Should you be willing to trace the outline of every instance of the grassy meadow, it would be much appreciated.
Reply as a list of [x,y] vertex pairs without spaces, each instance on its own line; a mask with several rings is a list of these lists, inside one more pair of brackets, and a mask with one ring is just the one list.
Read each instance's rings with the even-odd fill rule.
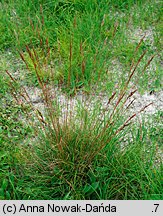
[[[135,93],[152,95],[159,94],[162,90],[162,50],[163,18],[161,1],[153,0],[53,0],[21,0],[0,0],[0,7],[0,143],[0,199],[17,199],[21,200],[36,199],[60,199],[64,200],[77,199],[109,199],[134,200],[143,199],[154,200],[163,199],[162,159],[163,127],[162,122],[163,110],[159,109],[150,115],[144,114],[151,104],[147,102],[143,106],[131,113],[128,109],[132,106],[133,101],[131,100]],[[36,98],[31,98],[37,90],[41,96],[41,102]],[[81,94],[85,101],[84,103],[75,99]],[[106,106],[102,106],[103,98],[107,98]],[[96,100],[92,106],[88,103],[92,100]],[[75,108],[69,103],[75,101]],[[68,100],[60,101],[63,96]]]

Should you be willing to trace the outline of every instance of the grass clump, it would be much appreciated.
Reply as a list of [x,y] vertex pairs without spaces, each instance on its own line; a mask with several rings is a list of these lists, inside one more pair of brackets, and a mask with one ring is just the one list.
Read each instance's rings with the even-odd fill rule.
[[[160,57],[159,53],[161,44],[160,13],[159,2],[145,1],[120,0],[116,1],[65,1],[25,1],[21,2],[9,0],[0,2],[2,23],[0,43],[4,54],[7,48],[9,53],[13,49],[17,50],[26,68],[22,71],[17,71],[20,65],[17,60],[13,62],[12,73],[8,72],[7,68],[9,57],[1,61],[0,70],[6,70],[9,79],[0,73],[1,94],[3,98],[0,110],[0,146],[2,150],[0,156],[0,199],[7,199],[154,199],[162,199],[161,191],[162,187],[162,163],[159,151],[162,143],[160,122],[163,113],[158,113],[156,120],[157,126],[153,125],[149,126],[146,122],[135,124],[130,123],[152,103],[146,104],[138,111],[127,115],[127,111],[133,102],[132,96],[139,90],[159,90],[161,86]],[[38,85],[44,110],[40,110],[29,94],[29,86]],[[93,97],[103,93],[108,96],[105,108],[98,100],[92,105]],[[154,61],[156,65],[156,74],[152,74],[149,68]],[[77,101],[74,96],[83,95],[85,101]],[[151,25],[156,26],[157,33],[148,29]],[[152,36],[146,38],[145,34],[141,35],[142,29]],[[16,104],[7,94],[10,89]],[[132,35],[133,28],[138,34],[138,38]],[[113,70],[115,65],[119,65],[117,71]],[[60,95],[66,98],[63,104]]]
[[[139,50],[138,57],[143,50],[149,50],[148,58],[154,54],[159,54],[161,45],[161,7],[159,2],[147,1],[133,1],[129,0],[125,1],[84,1],[49,1],[45,2],[39,1],[25,1],[20,5],[19,1],[14,1],[2,1],[0,14],[2,18],[2,25],[1,31],[2,49],[17,49],[24,53],[25,59],[30,64],[32,63],[25,46],[32,47],[37,50],[37,54],[40,53],[41,66],[45,72],[44,75],[48,80],[51,75],[56,82],[67,84],[67,90],[73,95],[77,89],[84,86],[86,92],[89,91],[89,87],[92,83],[96,85],[107,80],[108,82],[106,90],[113,91],[113,82],[111,75],[116,83],[118,74],[108,74],[114,61],[123,66],[123,70],[127,70],[132,61],[135,48],[139,40],[143,37],[144,33],[140,32],[150,32],[150,40],[144,40]],[[34,84],[38,84],[32,67],[29,83]],[[156,80],[159,80],[160,71],[157,77],[153,78],[152,88],[159,88]],[[151,88],[148,86],[149,80],[143,75],[142,79],[145,83],[147,88]],[[132,34],[134,31],[142,36],[139,38],[134,38]],[[44,68],[47,57],[50,62],[48,69]],[[143,91],[143,85],[141,81],[139,84],[141,90]],[[157,32],[153,29],[157,25]],[[48,45],[45,44],[48,37]],[[149,72],[149,78],[153,74]],[[111,79],[107,79],[108,75]]]
[[[141,136],[134,134],[133,141],[124,146],[123,138],[125,134],[128,134],[128,130],[122,130],[115,134],[119,129],[119,121],[110,126],[105,130],[107,123],[103,127],[98,121],[95,125],[91,125],[92,118],[88,114],[88,119],[81,123],[75,125],[73,120],[66,125],[58,125],[57,132],[53,129],[51,124],[43,127],[42,131],[39,130],[38,136],[32,145],[19,147],[19,155],[15,155],[18,168],[21,173],[21,178],[25,180],[20,184],[21,189],[18,192],[20,199],[162,199],[161,189],[162,185],[161,181],[162,165],[155,162],[157,158],[156,150],[157,146],[154,142],[149,146],[147,133],[142,140]],[[15,174],[18,175],[17,171]]]
[[[128,126],[137,115],[137,112],[127,117],[123,114],[125,110],[125,104],[135,93],[137,89],[128,91],[129,84],[137,68],[145,54],[145,51],[130,69],[130,73],[123,87],[118,91],[113,92],[111,96],[108,100],[107,106],[112,105],[111,110],[105,109],[101,110],[100,105],[96,105],[92,111],[89,106],[78,103],[78,110],[72,106],[69,112],[67,108],[66,115],[58,102],[60,101],[54,93],[52,101],[51,96],[52,96],[46,81],[39,72],[39,67],[35,66],[35,62],[40,63],[32,57],[37,53],[32,54],[28,46],[27,49],[33,63],[38,82],[42,91],[43,99],[45,107],[45,113],[41,114],[39,110],[35,109],[38,122],[34,127],[35,135],[33,143],[28,146],[21,146],[19,149],[19,155],[15,154],[18,169],[24,181],[21,186],[18,193],[20,199],[152,199],[162,198],[160,193],[161,185],[161,175],[162,165],[160,164],[156,167],[155,160],[156,158],[155,145],[151,144],[150,149],[150,153],[146,155],[149,147],[145,135],[142,139],[142,134],[133,135],[133,141],[125,145],[124,137],[129,135]],[[151,103],[144,106],[138,113],[143,112]],[[26,91],[19,96],[25,98],[27,94]],[[8,72],[14,84],[16,82]],[[18,175],[17,169],[14,175]],[[25,57],[21,54],[22,59]]]

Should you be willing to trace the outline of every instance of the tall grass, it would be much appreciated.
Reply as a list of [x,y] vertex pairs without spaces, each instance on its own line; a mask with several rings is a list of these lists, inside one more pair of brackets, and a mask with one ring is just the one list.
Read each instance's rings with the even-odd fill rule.
[[[157,48],[156,53],[160,48],[161,42],[160,38],[161,34],[160,30],[161,14],[159,3],[154,3],[150,1],[133,1],[129,0],[125,1],[75,1],[29,1],[24,0],[22,4],[17,1],[7,1],[2,1],[1,6],[2,9],[0,15],[2,17],[1,40],[1,49],[12,48],[16,48],[24,52],[26,49],[25,45],[32,46],[36,49],[43,49],[40,54],[44,62],[49,54],[46,48],[46,38],[48,38],[48,46],[51,50],[51,56],[50,61],[53,66],[53,71],[55,81],[69,83],[68,90],[70,94],[74,94],[80,87],[84,85],[85,91],[88,92],[91,83],[96,84],[108,80],[105,89],[112,92],[114,86],[113,81],[118,82],[118,74],[110,73],[112,62],[116,61],[120,64],[127,70],[131,63],[134,50],[137,46],[136,42],[130,40],[129,33],[141,25],[142,30],[148,29],[151,24],[148,14],[150,14],[154,25],[158,25],[157,32],[154,36],[155,38],[155,44]],[[143,42],[140,47],[138,57],[143,50],[149,49],[149,55],[154,55],[153,48],[151,49],[148,42]],[[157,76],[152,78],[152,82],[150,89],[160,86],[160,73],[158,72]],[[143,75],[140,85],[141,91],[143,88],[143,81],[147,89],[149,81],[148,76]],[[35,75],[31,73],[30,83],[34,83],[38,84]],[[28,61],[28,53],[26,59]],[[48,77],[48,70],[46,77]]]
[[[137,43],[130,43],[123,30],[129,25],[129,16],[115,18],[117,12],[122,15],[134,7],[138,7],[141,11],[145,5],[138,0],[135,5],[134,1],[69,1],[23,1],[22,5],[17,1],[11,1],[1,3],[4,26],[1,31],[6,32],[1,39],[3,48],[16,47],[21,58],[27,68],[26,77],[31,80],[30,84],[37,83],[42,92],[44,107],[44,112],[33,106],[32,101],[25,87],[7,70],[7,74],[10,78],[9,87],[18,106],[11,111],[16,110],[14,119],[9,118],[10,114],[6,115],[4,109],[0,118],[3,126],[1,129],[5,132],[0,143],[3,150],[0,156],[0,168],[2,172],[0,176],[1,187],[0,194],[1,199],[162,199],[161,189],[162,189],[161,181],[162,165],[161,160],[157,161],[158,157],[158,142],[148,142],[153,133],[153,129],[147,134],[145,124],[137,127],[131,122],[151,104],[145,104],[143,108],[132,114],[127,114],[127,110],[133,102],[128,102],[137,91],[138,77],[143,78],[146,70],[156,56],[152,51],[146,59],[147,47],[144,43],[144,37]],[[85,98],[84,93],[96,93],[104,91],[108,93],[108,102],[104,110],[99,102],[92,108],[90,104],[78,102],[76,106],[65,104],[63,108],[57,95],[54,91],[54,86],[58,86],[63,91],[67,93],[68,101],[80,91]],[[121,79],[119,79],[117,74],[113,74],[108,69],[115,57],[119,62],[124,64]],[[23,112],[25,116],[25,123],[20,121]],[[14,134],[6,126],[14,127]],[[24,142],[25,136],[29,141]],[[151,15],[157,14],[159,10]],[[137,75],[141,68],[141,73]]]
[[[19,155],[15,155],[19,172],[15,170],[15,175],[21,175],[24,182],[17,181],[22,185],[18,190],[18,197],[15,193],[16,198],[27,199],[123,199],[140,199],[161,198],[160,190],[161,186],[161,164],[157,169],[154,162],[156,155],[152,150],[150,154],[144,156],[147,146],[146,141],[142,141],[141,137],[124,147],[123,137],[128,135],[129,132],[128,127],[137,114],[143,112],[150,104],[145,105],[139,112],[127,117],[121,115],[125,112],[125,104],[137,90],[131,90],[128,94],[128,86],[145,54],[145,52],[140,56],[136,63],[131,66],[129,75],[124,87],[117,92],[113,92],[108,101],[108,107],[111,103],[113,108],[109,111],[108,109],[102,111],[98,105],[94,107],[93,111],[89,111],[89,106],[79,106],[79,110],[76,112],[72,105],[72,110],[66,112],[64,119],[63,117],[64,113],[59,103],[57,96],[53,95],[53,100],[47,82],[42,75],[42,68],[36,50],[27,46],[26,48],[34,68],[38,82],[42,91],[45,110],[44,114],[34,108],[38,121],[34,126],[35,136],[33,143],[29,146],[23,146],[19,147]],[[24,88],[20,95],[19,93],[13,94],[17,101],[21,101],[22,96],[29,104],[30,98]],[[9,84],[14,87],[15,80],[7,70],[12,82]],[[29,70],[28,64],[24,57],[23,53],[19,53],[26,65]],[[135,50],[139,49],[140,43]],[[151,64],[149,60],[147,64]]]

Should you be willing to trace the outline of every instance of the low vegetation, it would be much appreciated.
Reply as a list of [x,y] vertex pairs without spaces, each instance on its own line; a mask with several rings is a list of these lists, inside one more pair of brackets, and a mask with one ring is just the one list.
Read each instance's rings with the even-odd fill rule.
[[[161,45],[162,27],[161,2],[148,0],[142,1],[125,0],[109,1],[88,0],[62,1],[43,1],[39,0],[29,1],[2,1],[0,5],[0,16],[2,21],[0,25],[0,51],[2,57],[0,61],[0,94],[1,98],[0,115],[0,199],[152,199],[162,199],[162,127],[162,111],[160,110],[149,116],[143,114],[153,103],[148,103],[133,112],[128,111],[133,103],[132,99],[136,92],[153,94],[161,91]],[[35,106],[28,89],[37,89],[40,94],[43,108]],[[108,97],[105,108],[98,99],[93,106],[88,102],[102,94]],[[66,101],[61,101],[58,92],[66,97]],[[81,94],[84,99],[84,103],[75,97]],[[71,103],[75,99],[75,106]]]

